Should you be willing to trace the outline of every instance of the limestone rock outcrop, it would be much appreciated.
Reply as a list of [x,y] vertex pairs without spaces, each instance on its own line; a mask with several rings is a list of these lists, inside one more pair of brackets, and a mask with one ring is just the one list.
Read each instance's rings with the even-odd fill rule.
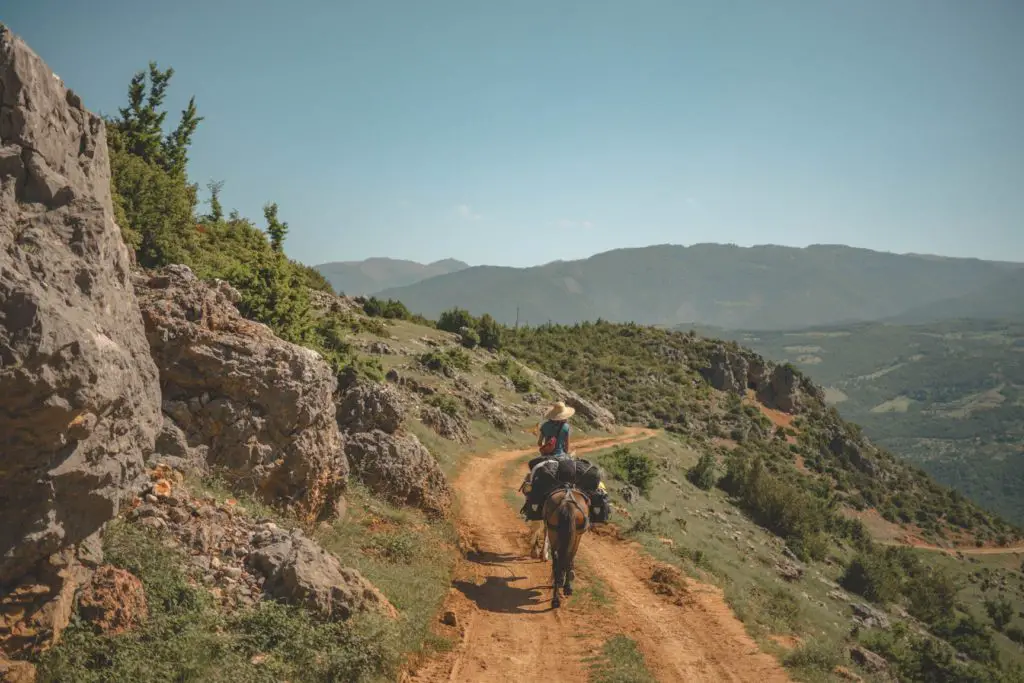
[[115,514],[142,469],[144,457],[152,448],[161,423],[159,384],[129,276],[131,258],[113,217],[105,127],[22,40],[0,24],[0,452],[2,456],[0,479],[0,588],[11,588],[38,565],[94,534]]
[[[338,382],[328,363],[315,351],[283,341],[263,325],[243,318],[233,304],[235,293],[225,284],[202,283],[186,266],[170,266],[148,275],[136,275],[135,282],[149,343],[161,377],[164,412],[186,438],[186,459],[200,452],[208,466],[221,472],[232,485],[251,490],[268,502],[287,506],[304,519],[315,520],[330,514],[343,489],[348,470],[335,417],[334,393]],[[165,449],[182,447],[173,429],[160,440]]]

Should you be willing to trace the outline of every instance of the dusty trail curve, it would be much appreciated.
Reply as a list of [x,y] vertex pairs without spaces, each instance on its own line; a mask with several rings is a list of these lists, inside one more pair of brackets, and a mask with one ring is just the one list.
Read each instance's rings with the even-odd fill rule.
[[[533,451],[529,449],[488,453],[471,460],[454,483],[460,499],[459,530],[467,555],[459,564],[444,610],[454,612],[457,626],[450,631],[459,640],[453,649],[419,665],[404,678],[413,682],[541,681],[586,682],[588,671],[586,659],[598,653],[606,638],[621,633],[634,639],[644,654],[649,668],[659,681],[721,681],[766,683],[791,680],[776,659],[761,651],[732,613],[717,588],[690,581],[688,594],[676,603],[654,593],[646,582],[657,564],[640,551],[638,544],[619,541],[610,534],[587,533],[581,543],[577,590],[587,585],[590,573],[599,578],[612,603],[612,609],[600,610],[574,596],[566,600],[560,610],[550,610],[550,564],[530,558],[527,549],[527,526],[505,500],[505,493],[516,488],[523,473],[517,469],[509,479],[503,474],[510,463]],[[578,454],[649,438],[654,431],[634,428],[615,436],[583,440],[575,445]]]

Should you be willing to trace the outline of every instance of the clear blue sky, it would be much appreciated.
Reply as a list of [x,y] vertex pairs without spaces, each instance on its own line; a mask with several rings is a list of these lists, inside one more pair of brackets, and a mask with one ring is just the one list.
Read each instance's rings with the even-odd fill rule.
[[0,19],[23,37],[92,109],[112,113],[123,104],[130,75],[151,60],[176,69],[168,102],[176,113],[192,93],[205,120],[196,136],[191,165],[192,180],[224,179],[224,204],[260,220],[262,203],[273,199],[291,226],[288,253],[308,264],[383,255],[426,261],[453,256],[474,264],[529,265],[622,247],[662,243],[733,242],[740,245],[842,243],[879,249],[1024,261],[1024,2],[1013,0],[614,1],[498,0],[318,1],[210,0],[8,0],[0,10]]

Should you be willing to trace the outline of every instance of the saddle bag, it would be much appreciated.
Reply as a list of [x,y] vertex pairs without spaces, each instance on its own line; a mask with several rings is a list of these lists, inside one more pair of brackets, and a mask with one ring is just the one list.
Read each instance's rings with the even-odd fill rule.
[[590,519],[591,523],[604,523],[609,521],[611,511],[609,497],[606,492],[601,491],[597,491],[590,495]]

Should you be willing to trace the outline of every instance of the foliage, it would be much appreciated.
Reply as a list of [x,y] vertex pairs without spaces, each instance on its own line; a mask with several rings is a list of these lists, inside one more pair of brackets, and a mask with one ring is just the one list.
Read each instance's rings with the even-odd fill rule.
[[463,347],[470,349],[474,348],[480,344],[480,335],[472,328],[464,327],[460,329],[459,334],[460,342]]
[[696,486],[704,490],[711,490],[717,481],[717,476],[715,471],[716,465],[716,459],[714,454],[709,451],[705,451],[695,465],[687,471],[687,479]]
[[209,215],[196,216],[197,188],[187,180],[188,151],[201,118],[192,98],[174,129],[164,133],[165,111],[161,108],[174,70],[159,70],[154,62],[148,69],[134,75],[128,91],[128,106],[121,109],[118,117],[107,120],[115,214],[128,244],[134,249],[139,265],[152,269],[174,263],[188,264],[201,279],[221,278],[231,284],[242,295],[237,307],[244,316],[268,325],[282,339],[318,349],[338,371],[352,362],[351,348],[343,340],[343,325],[337,320],[320,320],[311,310],[308,289],[331,291],[328,283],[317,271],[288,259],[283,252],[288,225],[279,218],[276,202],[265,205],[266,234],[233,211],[226,218],[220,196],[224,181],[210,182]]
[[493,317],[487,314],[478,319],[473,316],[466,310],[458,308],[454,308],[442,312],[437,321],[436,325],[438,329],[460,335],[463,344],[469,348],[479,345],[491,351],[496,351],[500,349],[502,344],[502,330]]
[[718,485],[736,498],[738,503],[748,511],[757,522],[786,539],[793,552],[803,559],[823,559],[827,551],[828,541],[823,532],[831,523],[831,514],[824,503],[795,484],[774,474],[767,468],[763,457],[750,455],[745,449],[736,448],[727,459],[727,472]]
[[988,663],[958,661],[955,647],[941,640],[927,636],[918,635],[902,622],[898,622],[888,631],[871,631],[860,637],[864,646],[888,659],[898,680],[914,683],[931,683],[935,681],[962,681],[966,683],[977,683],[1015,680]]
[[495,361],[491,361],[485,366],[487,370],[495,374],[506,377],[513,385],[516,391],[520,393],[526,393],[532,391],[534,387],[534,383],[529,374],[513,359],[506,355],[502,355]]
[[363,303],[363,309],[366,314],[372,317],[379,317],[387,319],[392,319],[409,320],[411,315],[407,308],[399,301],[391,299],[383,300],[374,297],[370,297]]
[[434,350],[421,354],[417,359],[420,364],[428,370],[449,377],[454,377],[457,370],[468,371],[471,366],[470,358],[463,350],[456,348],[449,348],[443,351]]
[[997,599],[987,599],[985,602],[985,608],[988,615],[997,630],[1003,631],[1011,621],[1014,615],[1013,605],[1004,598],[1000,597]]
[[463,328],[474,327],[476,322],[472,315],[466,310],[458,308],[453,308],[442,312],[437,321],[437,328],[441,330],[457,334]]
[[655,466],[653,460],[642,452],[634,450],[628,447],[623,446],[615,448],[610,454],[602,456],[601,463],[613,477],[626,482],[636,487],[645,495],[649,494],[655,477]]

